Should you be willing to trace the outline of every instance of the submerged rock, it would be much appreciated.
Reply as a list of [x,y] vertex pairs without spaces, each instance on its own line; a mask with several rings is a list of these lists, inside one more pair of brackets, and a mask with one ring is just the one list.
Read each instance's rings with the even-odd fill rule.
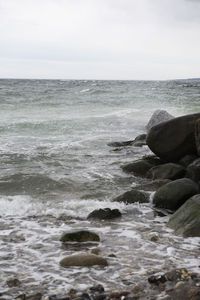
[[155,191],[159,188],[167,183],[171,182],[171,180],[167,179],[162,179],[158,180],[155,180],[149,183],[143,184],[138,185],[133,188],[135,190],[151,191]]
[[154,180],[157,179],[168,179],[173,180],[178,179],[184,177],[185,173],[185,169],[184,167],[174,163],[167,163],[151,168],[147,173],[147,177]]
[[174,118],[174,116],[173,116],[166,111],[164,110],[156,110],[151,117],[147,125],[146,126],[147,131],[148,131],[154,126],[160,123],[170,120]]
[[127,204],[131,204],[136,202],[143,203],[148,203],[149,201],[149,195],[146,193],[136,190],[133,189],[133,190],[128,191],[121,195],[113,199],[114,202],[123,202]]
[[195,139],[197,152],[200,157],[200,118],[196,120],[195,125]]
[[153,203],[156,207],[163,208],[171,210],[177,210],[180,206],[184,204],[185,201],[194,195],[198,193],[199,189],[197,184],[191,180],[187,178],[182,178],[168,183],[157,190],[153,198]]
[[135,161],[131,163],[125,165],[121,167],[125,172],[132,173],[137,176],[146,176],[147,171],[153,167],[158,165],[162,163],[162,161],[158,158],[154,156],[148,156],[141,159]]
[[60,261],[60,265],[63,267],[78,266],[84,266],[88,267],[96,265],[105,266],[109,265],[108,264],[107,260],[105,258],[92,254],[78,254],[76,255],[68,256],[64,258]]
[[98,235],[96,233],[84,230],[80,230],[82,231],[71,232],[65,233],[61,236],[60,241],[65,243],[66,242],[79,242],[96,241],[100,241],[100,239]]
[[176,234],[180,234],[184,236],[185,237],[191,237],[200,236],[200,194],[199,194],[192,197],[183,204],[170,218],[168,225],[170,228],[174,229]]
[[147,144],[152,151],[158,156],[163,159],[167,161],[177,161],[187,154],[196,154],[197,152],[195,140],[195,124],[196,120],[200,118],[200,113],[198,113],[175,118],[170,120],[159,124],[151,128],[147,136]]
[[88,215],[87,219],[102,219],[109,220],[115,218],[121,217],[121,213],[118,209],[114,209],[107,208],[103,209],[98,209],[93,211]]

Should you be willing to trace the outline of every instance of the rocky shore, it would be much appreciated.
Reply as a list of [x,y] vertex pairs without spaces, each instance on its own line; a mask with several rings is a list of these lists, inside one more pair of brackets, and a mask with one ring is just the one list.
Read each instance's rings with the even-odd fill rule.
[[[126,147],[141,147],[146,144],[154,154],[132,162],[121,167],[123,171],[143,178],[148,178],[150,182],[138,185],[133,188],[114,198],[112,202],[122,202],[128,205],[134,203],[147,203],[152,200],[152,204],[155,214],[165,215],[169,213],[170,217],[167,226],[174,230],[174,234],[181,235],[185,237],[200,237],[200,113],[183,116],[175,118],[164,111],[156,111],[149,122],[146,127],[147,133],[140,135],[134,141],[116,142],[110,143],[109,146],[117,148]],[[43,291],[33,294],[21,294],[11,299],[9,293],[0,291],[0,300],[12,299],[25,300],[69,300],[73,299],[78,300],[92,300],[121,299],[126,300],[149,299],[167,300],[190,299],[195,300],[200,299],[200,274],[194,273],[189,270],[178,267],[167,272],[161,270],[156,274],[151,274],[139,284],[131,286],[126,290],[117,290],[108,291],[103,286],[100,281],[98,285],[89,287],[83,291],[79,291],[72,289],[61,295],[46,295]],[[92,249],[91,253],[82,253],[70,255],[59,261],[62,268],[74,267],[88,267],[99,266],[104,269],[109,265],[109,257],[104,257],[100,255],[98,247]],[[79,244],[89,242],[100,242],[100,237],[94,232],[82,230],[81,231],[67,232],[63,233],[60,239],[61,244],[75,243]],[[111,220],[117,218],[123,218],[123,214],[117,209],[113,209],[107,208],[92,211],[87,217],[88,220]],[[7,285],[16,291],[21,283],[16,277],[7,281]],[[151,241],[156,241],[157,237],[154,234]],[[154,192],[152,199],[150,199],[150,194]]]

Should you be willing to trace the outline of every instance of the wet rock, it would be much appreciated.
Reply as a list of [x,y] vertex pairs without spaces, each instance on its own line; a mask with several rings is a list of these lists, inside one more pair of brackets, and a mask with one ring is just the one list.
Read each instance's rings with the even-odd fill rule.
[[175,118],[170,120],[159,124],[151,128],[147,136],[147,144],[152,151],[159,157],[167,161],[172,162],[177,161],[187,154],[197,154],[195,139],[195,124],[196,120],[200,118],[200,113],[198,113]]
[[122,202],[126,204],[130,204],[138,202],[141,203],[148,203],[149,201],[149,195],[147,193],[136,190],[133,189],[133,190],[128,191],[121,195],[113,199],[114,202]]
[[96,241],[100,241],[100,239],[98,235],[96,233],[84,230],[80,230],[82,231],[78,231],[72,232],[64,233],[60,239],[61,242],[79,242]]
[[147,131],[148,131],[154,126],[160,123],[170,120],[174,118],[174,116],[173,116],[166,111],[164,110],[156,110],[151,117],[147,125],[146,126]]
[[52,295],[52,296],[47,297],[43,300],[71,300],[71,298],[67,296]]
[[137,147],[141,147],[145,145],[146,145],[146,136],[148,135],[144,134],[140,134],[142,135],[137,136],[134,140],[132,144],[133,146]]
[[200,180],[200,158],[199,158],[195,160],[190,164],[189,164],[186,170],[186,177],[190,178],[191,179],[196,182],[199,182]]
[[154,156],[150,157],[145,157],[142,159],[137,160],[131,163],[125,165],[121,167],[125,172],[132,173],[137,176],[146,176],[147,171],[153,167],[158,165],[162,163],[162,161],[156,157]]
[[157,166],[154,167],[149,170],[146,175],[147,177],[154,180],[159,179],[168,179],[173,180],[178,179],[184,177],[185,173],[185,169],[183,166],[173,163],[167,163]]
[[184,204],[184,202],[194,195],[198,193],[199,189],[197,184],[191,180],[186,178],[182,178],[168,183],[157,190],[153,198],[153,203],[156,207],[168,209],[173,211],[178,209],[180,206]]
[[170,296],[172,300],[174,299],[189,300],[199,300],[200,298],[200,287],[188,282],[184,282],[182,283],[173,289],[169,291],[168,290],[168,295]]
[[180,159],[178,163],[184,167],[185,167],[185,168],[189,165],[195,160],[198,158],[196,155],[186,155]]
[[151,284],[159,285],[165,283],[167,280],[165,276],[166,275],[152,275],[154,276],[150,276],[148,279],[148,282]]
[[168,225],[170,228],[174,229],[176,234],[180,234],[184,236],[185,237],[191,237],[200,236],[200,194],[194,196],[188,200],[171,216],[169,220]]
[[96,255],[90,254],[78,254],[76,255],[68,256],[64,258],[60,261],[60,265],[63,267],[78,266],[84,266],[88,267],[96,265],[105,266],[109,265],[108,264],[107,260],[104,258]]
[[158,179],[160,180],[155,180],[151,182],[146,184],[142,184],[134,187],[133,189],[136,190],[151,191],[155,191],[159,188],[167,183],[171,182],[171,180],[167,179]]
[[12,278],[12,279],[7,280],[7,282],[6,282],[8,286],[9,287],[13,287],[20,286],[21,282],[16,278]]
[[24,294],[22,294],[18,296],[14,299],[19,300],[26,300],[26,295]]
[[88,215],[87,219],[95,219],[108,220],[121,217],[121,213],[118,209],[114,209],[106,208],[104,209],[98,209],[93,211]]
[[97,284],[99,285],[96,285],[90,288],[90,291],[93,293],[98,293],[96,292],[100,293],[104,292],[104,288],[101,284]]

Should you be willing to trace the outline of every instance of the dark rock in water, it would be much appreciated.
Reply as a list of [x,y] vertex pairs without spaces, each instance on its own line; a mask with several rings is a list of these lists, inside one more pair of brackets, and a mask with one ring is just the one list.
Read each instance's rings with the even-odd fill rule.
[[147,144],[152,151],[158,156],[163,159],[167,161],[177,161],[187,154],[197,154],[195,139],[195,124],[196,120],[200,118],[200,113],[198,113],[175,118],[170,120],[159,124],[151,128],[147,136]]
[[6,280],[8,281],[6,282],[9,287],[14,287],[22,285],[21,284],[21,283],[17,278],[13,278],[13,279]]
[[41,293],[35,293],[37,294],[28,295],[22,294],[16,297],[15,299],[18,300],[41,300],[43,296],[42,295]]
[[148,131],[154,126],[160,123],[170,120],[174,118],[174,116],[170,115],[167,111],[163,110],[156,110],[151,117],[147,125],[146,126],[147,131]]
[[[67,296],[51,295],[53,296],[49,296],[47,299],[48,300],[69,300],[73,299]],[[45,299],[46,300],[46,297]]]
[[198,158],[196,155],[186,155],[180,159],[178,163],[184,167],[186,167],[192,163],[192,162]]
[[142,134],[138,136],[133,140],[118,142],[112,142],[107,144],[108,146],[113,147],[120,147],[133,146],[140,147],[144,145],[146,145],[146,134]]
[[128,191],[121,195],[113,199],[114,202],[123,202],[127,204],[131,204],[136,202],[143,203],[148,203],[149,201],[149,195],[146,193],[136,190],[133,189],[133,190]]
[[152,168],[147,172],[146,176],[151,179],[155,180],[156,179],[168,179],[173,180],[178,179],[184,177],[185,173],[185,168],[177,164],[173,163],[166,163]]
[[112,142],[107,144],[108,146],[113,147],[122,147],[131,146],[133,142],[133,140],[129,140],[131,141],[116,142]]
[[91,286],[90,291],[93,293],[99,292],[98,293],[104,292],[104,287],[100,284],[97,285],[92,287]]
[[200,119],[198,119],[195,123],[195,139],[196,145],[197,153],[200,157]]
[[122,167],[123,171],[130,173],[133,173],[134,175],[141,176],[146,176],[147,171],[153,167],[158,165],[162,163],[161,160],[154,156],[150,157],[145,157],[142,159],[137,160],[131,163],[127,164],[123,166]]
[[199,158],[195,160],[187,167],[186,172],[186,177],[191,179],[196,182],[199,182],[200,180],[200,158]]
[[182,178],[168,183],[157,190],[153,198],[153,203],[156,207],[163,208],[171,210],[177,210],[180,206],[184,204],[184,202],[194,195],[198,193],[199,189],[197,184],[191,180],[186,178]]
[[98,235],[96,233],[88,231],[83,230],[79,231],[66,233],[63,234],[60,240],[62,242],[79,242],[96,241],[100,241],[100,239]]
[[188,200],[171,216],[169,220],[168,225],[170,228],[174,229],[176,234],[180,234],[184,236],[185,237],[191,237],[200,236],[200,194],[199,194],[192,197]]
[[104,258],[96,255],[90,254],[78,254],[76,255],[68,256],[64,258],[60,261],[60,265],[63,267],[78,266],[84,266],[88,267],[96,265],[107,266],[108,264],[107,260]]
[[93,211],[88,215],[87,219],[102,219],[107,220],[115,218],[121,217],[121,213],[118,209],[114,209],[107,208],[103,209],[98,209]]
[[171,182],[171,180],[167,179],[162,179],[160,180],[155,180],[152,182],[144,184],[139,185],[134,187],[133,189],[136,190],[151,191],[155,191],[159,188],[167,183]]
[[148,278],[148,282],[151,284],[155,284],[158,285],[162,283],[165,283],[167,280],[165,276],[166,275],[158,275],[154,276],[155,275],[151,276]]

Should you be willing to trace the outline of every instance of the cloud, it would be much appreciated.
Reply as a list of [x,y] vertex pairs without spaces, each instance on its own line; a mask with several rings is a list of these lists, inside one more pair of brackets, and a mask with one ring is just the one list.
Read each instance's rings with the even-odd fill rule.
[[[31,70],[39,76],[47,73],[53,76],[48,67],[53,64],[56,74],[67,78],[78,78],[81,73],[81,78],[89,76],[105,78],[116,78],[116,70],[120,77],[136,79],[138,75],[142,78],[160,78],[181,77],[181,72],[188,73],[187,77],[196,75],[200,66],[199,52],[200,44],[198,37],[200,30],[200,5],[199,1],[179,0],[155,0],[151,1],[147,0],[58,0],[0,0],[0,55],[4,60],[4,67],[10,60],[9,69],[14,61],[15,68],[20,65],[20,77],[24,71],[25,76],[31,76]],[[28,75],[25,65],[25,61],[29,62],[30,70]],[[13,69],[13,77],[18,76],[19,71]],[[97,71],[86,72],[87,67]],[[3,77],[5,73],[0,70],[0,76]],[[127,71],[126,68],[135,69],[135,71]]]

